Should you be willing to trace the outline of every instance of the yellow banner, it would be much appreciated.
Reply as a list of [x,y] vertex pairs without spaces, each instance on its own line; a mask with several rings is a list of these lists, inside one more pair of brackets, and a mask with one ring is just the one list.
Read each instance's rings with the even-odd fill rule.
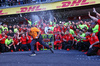
[[49,10],[59,9],[66,8],[74,7],[83,6],[95,4],[99,4],[100,2],[100,0],[65,0],[67,1],[63,1],[51,3],[41,4],[28,6],[18,7],[12,8],[0,9],[0,15],[6,15],[15,14],[22,13],[35,12]]

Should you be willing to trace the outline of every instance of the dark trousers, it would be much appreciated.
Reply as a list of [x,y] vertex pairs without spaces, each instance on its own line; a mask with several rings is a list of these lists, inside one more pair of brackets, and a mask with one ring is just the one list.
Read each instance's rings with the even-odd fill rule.
[[77,45],[77,50],[81,51],[81,49],[82,51],[84,47],[82,46],[84,46],[83,43],[84,42],[78,42]]
[[48,49],[50,49],[50,47],[46,44],[45,43],[43,40],[42,36],[40,35],[38,39],[33,39],[31,43],[30,42],[31,48],[32,53],[36,53],[34,51],[34,45],[37,41],[38,42],[44,46]]
[[71,49],[72,47],[72,41],[67,41],[69,42],[62,42],[62,48],[66,50],[67,49]]
[[17,51],[20,49],[20,45],[15,45],[16,49],[14,50]]
[[100,42],[100,30],[98,33],[98,38]]
[[13,44],[10,48],[10,50],[7,46],[6,48],[6,52],[7,52],[14,49]]
[[27,44],[28,49],[31,49],[30,43]]
[[0,44],[0,50],[1,52],[5,52],[5,44]]
[[88,56],[96,55],[99,48],[97,47],[93,47],[89,49],[87,53],[87,57]]
[[28,51],[28,48],[27,44],[21,44],[21,49]]
[[77,48],[79,51],[83,50],[87,51],[89,49],[90,43],[88,42],[78,42],[77,44]]
[[90,43],[88,42],[83,42],[83,46],[84,46],[83,50],[88,51],[90,46]]

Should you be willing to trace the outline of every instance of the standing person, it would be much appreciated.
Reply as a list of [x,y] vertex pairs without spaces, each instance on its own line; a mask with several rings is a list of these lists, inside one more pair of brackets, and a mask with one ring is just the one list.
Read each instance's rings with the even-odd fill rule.
[[51,52],[54,53],[52,49],[41,40],[43,40],[41,35],[41,31],[37,28],[36,27],[32,27],[30,30],[29,34],[33,37],[33,39],[31,43],[30,42],[32,54],[29,56],[36,56],[35,52],[34,51],[34,45],[37,41],[38,42],[49,49],[50,49]]
[[0,48],[2,53],[5,52],[5,41],[7,37],[8,36],[4,34],[6,33],[2,32],[2,34],[0,36]]
[[[63,41],[64,41],[62,44],[64,44],[65,46],[64,46],[64,49],[67,49],[68,52],[72,47],[74,43],[74,37],[72,36],[72,34],[70,34],[68,30],[66,31],[65,35],[63,36]],[[65,43],[64,43],[65,42]]]
[[57,49],[57,44],[59,44],[58,47],[59,50],[63,49],[62,48],[62,37],[59,30],[58,32],[57,30],[57,32],[54,36],[55,39],[54,44],[55,49]]
[[45,26],[45,34],[49,33],[48,32],[48,29],[52,29],[48,26],[50,25],[48,23],[46,28]]
[[27,41],[29,38],[23,33],[20,40],[21,46],[21,50],[24,51],[24,50],[28,51]]

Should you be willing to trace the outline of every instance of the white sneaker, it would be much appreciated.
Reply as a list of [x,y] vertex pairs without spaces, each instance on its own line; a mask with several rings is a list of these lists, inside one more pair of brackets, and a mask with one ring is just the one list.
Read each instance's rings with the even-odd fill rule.
[[32,54],[29,56],[36,56],[36,54]]

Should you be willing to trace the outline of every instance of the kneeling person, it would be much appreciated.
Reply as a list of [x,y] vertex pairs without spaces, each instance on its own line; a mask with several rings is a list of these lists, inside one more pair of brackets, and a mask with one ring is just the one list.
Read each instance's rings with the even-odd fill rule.
[[9,37],[5,40],[6,51],[7,51],[11,50],[9,51],[13,52],[13,39],[12,41],[11,36],[7,36]]

